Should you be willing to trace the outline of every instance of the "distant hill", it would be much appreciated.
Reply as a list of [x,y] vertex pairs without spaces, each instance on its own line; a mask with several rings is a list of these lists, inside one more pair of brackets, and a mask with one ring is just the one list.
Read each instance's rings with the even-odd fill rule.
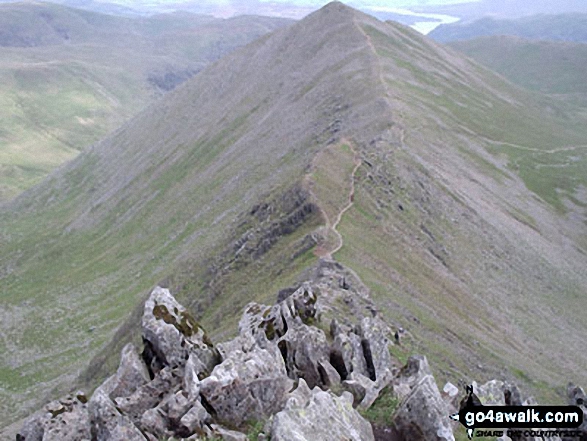
[[[242,308],[251,301],[272,302],[280,290],[289,291],[319,268],[320,260],[344,263],[368,289],[383,319],[406,330],[406,352],[426,353],[440,380],[508,378],[524,383],[541,401],[555,402],[555,389],[572,381],[587,384],[584,317],[587,280],[587,175],[587,117],[565,102],[523,90],[467,57],[398,24],[383,22],[334,2],[293,25],[263,37],[212,64],[13,201],[0,207],[0,426],[69,388],[94,385],[116,368],[121,346],[138,335],[143,299],[157,282],[165,285],[192,310],[213,339],[234,335]],[[350,294],[337,307],[353,310],[355,302]],[[344,289],[348,280],[331,280]]]
[[517,37],[501,36],[492,36],[470,40],[451,42],[450,46],[464,53],[493,70],[503,75],[511,81],[526,88],[546,93],[571,95],[576,94],[587,94],[586,74],[587,70],[587,44],[528,40]]
[[250,16],[225,20],[185,13],[128,18],[100,14],[47,3],[0,3],[0,166],[0,202],[11,198],[40,180],[49,172],[126,121],[139,110],[226,53],[264,34],[292,22],[282,19]]
[[471,2],[455,2],[451,4],[441,5],[435,4],[424,6],[414,6],[412,10],[430,13],[440,13],[458,17],[464,21],[473,21],[481,18],[490,16],[502,20],[508,20],[521,18],[539,14],[555,15],[571,13],[576,14],[587,13],[587,3],[583,0],[559,0],[555,1],[549,0],[479,0]]
[[587,13],[569,13],[554,15],[535,15],[512,20],[499,19],[490,17],[485,17],[472,22],[462,22],[440,25],[428,35],[437,41],[446,42],[471,39],[482,36],[503,35],[516,36],[529,39],[576,42],[587,42]]

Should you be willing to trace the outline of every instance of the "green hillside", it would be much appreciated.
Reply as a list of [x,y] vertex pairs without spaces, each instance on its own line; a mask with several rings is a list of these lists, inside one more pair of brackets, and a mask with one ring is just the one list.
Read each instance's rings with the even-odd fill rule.
[[279,290],[295,285],[312,274],[320,258],[338,260],[357,274],[369,289],[385,320],[408,331],[411,350],[427,355],[440,379],[484,381],[495,377],[515,379],[542,399],[555,400],[555,390],[570,381],[586,383],[583,316],[586,277],[585,191],[572,168],[558,168],[559,191],[533,182],[544,175],[535,162],[519,168],[510,156],[530,149],[543,154],[560,149],[576,148],[575,156],[584,161],[585,118],[563,102],[530,94],[474,62],[402,26],[382,22],[334,2],[292,26],[268,35],[216,62],[16,200],[0,208],[0,280],[2,284],[0,316],[0,413],[3,425],[38,407],[43,400],[73,387],[94,385],[117,366],[120,346],[136,336],[141,300],[156,282],[169,286],[183,304],[189,305],[215,340],[234,334],[242,307],[251,301],[271,302]]
[[98,14],[51,4],[33,3],[0,4],[0,80],[3,86],[0,92],[0,202],[10,199],[39,181],[52,170],[107,134],[160,96],[223,55],[288,22],[287,20],[252,17],[224,20],[184,13],[132,19]]
[[500,36],[493,36],[449,43],[451,47],[471,57],[480,63],[504,76],[509,80],[528,89],[545,93],[567,95],[571,97],[581,94],[587,94],[587,85],[585,81],[585,73],[587,69],[587,44],[529,40],[516,37]]
[[471,39],[483,36],[490,36],[503,35],[516,36],[529,39],[576,42],[587,42],[587,14],[574,12],[562,14],[539,14],[510,20],[486,17],[471,21],[461,22],[453,24],[445,24],[438,27],[430,33],[429,37],[441,42],[446,42]]

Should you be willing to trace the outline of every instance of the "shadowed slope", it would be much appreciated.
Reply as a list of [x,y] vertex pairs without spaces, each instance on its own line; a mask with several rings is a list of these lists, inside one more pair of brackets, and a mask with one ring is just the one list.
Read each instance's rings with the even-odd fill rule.
[[264,17],[242,17],[226,20],[190,14],[172,14],[130,19],[88,12],[48,3],[12,3],[0,5],[0,151],[0,204],[42,180],[51,171],[103,137],[146,106],[220,57],[270,31],[292,22],[288,20]]
[[[106,345],[120,323],[152,285],[163,278],[200,317],[205,327],[217,335],[233,333],[240,308],[250,301],[271,299],[278,290],[296,283],[301,273],[316,263],[313,251],[326,221],[320,213],[332,211],[307,184],[316,155],[343,141],[352,144],[357,158],[343,155],[334,166],[354,176],[354,198],[336,228],[344,240],[335,257],[360,274],[389,321],[403,325],[414,335],[418,349],[431,354],[434,364],[450,374],[477,378],[499,374],[506,368],[556,385],[573,374],[582,379],[583,352],[566,359],[567,350],[579,351],[584,324],[576,324],[582,305],[580,295],[585,286],[584,230],[571,231],[572,222],[527,189],[520,178],[487,150],[508,143],[547,148],[577,143],[586,130],[569,117],[558,119],[544,111],[532,97],[475,64],[399,25],[385,24],[335,2],[289,28],[265,37],[216,63],[0,212],[3,245],[0,257],[2,284],[2,354],[17,354],[0,360],[3,373],[2,394],[22,404],[38,405],[39,389],[64,389],[86,358],[103,349],[83,378],[90,384],[113,368],[119,347],[136,330],[136,314],[127,320],[110,345]],[[536,361],[539,351],[551,354],[551,359]]]

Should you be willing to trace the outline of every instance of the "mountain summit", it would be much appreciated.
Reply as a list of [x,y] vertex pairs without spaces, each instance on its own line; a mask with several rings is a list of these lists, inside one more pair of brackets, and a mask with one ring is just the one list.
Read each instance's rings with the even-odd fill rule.
[[427,354],[433,367],[449,378],[514,377],[531,382],[540,394],[573,378],[585,383],[582,316],[587,244],[583,222],[585,195],[571,181],[558,192],[540,185],[544,173],[529,166],[528,152],[554,152],[584,144],[587,124],[560,103],[539,100],[468,59],[398,24],[381,22],[339,3],[331,3],[298,23],[265,36],[208,67],[11,204],[0,208],[0,277],[2,281],[0,397],[21,413],[8,412],[5,403],[0,414],[17,416],[77,383],[95,385],[114,369],[124,343],[140,337],[141,300],[160,282],[193,312],[215,338],[233,335],[243,307],[252,300],[272,304],[277,292],[291,292],[314,273],[320,262],[337,261],[364,283],[388,324],[408,330],[414,348]]

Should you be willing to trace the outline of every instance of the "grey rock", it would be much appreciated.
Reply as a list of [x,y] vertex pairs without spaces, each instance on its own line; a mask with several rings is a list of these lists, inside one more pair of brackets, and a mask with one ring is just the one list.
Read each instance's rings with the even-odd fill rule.
[[18,435],[27,441],[84,441],[90,439],[90,425],[88,409],[85,400],[79,393],[80,398],[73,395],[69,395],[57,401],[54,401],[48,404],[39,412],[34,415],[25,422],[22,429]]
[[193,354],[190,354],[185,366],[182,387],[186,393],[189,401],[195,401],[199,395],[200,389],[200,381],[199,376],[202,375],[206,368],[199,358]]
[[[391,370],[392,362],[389,347],[392,343],[388,336],[391,335],[391,330],[383,321],[378,318],[366,317],[361,320],[360,333],[363,354],[366,360],[368,377],[375,381],[386,384],[391,380],[392,374]],[[373,373],[374,379],[370,374]]]
[[320,376],[324,385],[330,388],[337,385],[341,383],[341,377],[337,370],[332,366],[330,362],[326,361],[320,361],[317,366]]
[[405,366],[400,371],[393,381],[393,389],[396,396],[401,400],[407,397],[412,391],[414,387],[418,384],[420,380],[428,376],[432,377],[432,373],[426,358],[421,356],[411,356],[408,360]]
[[22,439],[28,441],[42,441],[44,430],[45,425],[51,417],[51,414],[46,411],[46,407],[44,409],[34,414],[25,420],[21,429],[17,435],[17,439]]
[[394,391],[402,400],[393,417],[393,425],[401,439],[408,441],[454,441],[454,437],[448,417],[449,412],[442,398],[432,375],[426,357],[410,357],[407,364],[401,371],[394,385]]
[[265,350],[257,347],[248,352],[241,350],[235,350],[220,364],[216,366],[210,376],[202,380],[200,393],[216,414],[217,418],[238,427],[247,420],[264,418],[280,410],[285,402],[287,392],[292,389],[293,382],[288,378],[283,359],[277,348],[269,346]]
[[320,373],[319,364],[328,364],[329,352],[329,345],[323,331],[317,328],[308,326],[301,324],[292,324],[290,330],[278,341],[278,346],[282,354],[286,361],[286,367],[289,377],[293,379],[302,378],[312,387],[325,385],[326,379],[322,378]]
[[145,304],[144,313],[142,320],[143,339],[147,347],[150,360],[150,368],[156,372],[158,366],[169,366],[173,367],[184,366],[190,353],[194,353],[208,372],[219,362],[218,354],[204,331],[187,310],[174,299],[166,288],[156,287]]
[[177,423],[187,412],[192,406],[192,404],[184,393],[183,391],[178,391],[167,400],[167,413],[168,417],[173,423]]
[[143,413],[150,409],[157,407],[165,398],[168,399],[179,387],[182,381],[181,372],[167,367],[159,372],[153,380],[137,389],[134,393],[127,397],[119,397],[114,400],[116,406],[132,419],[136,424],[140,421]]
[[352,396],[345,392],[340,398],[330,392],[323,391],[317,388],[310,390],[302,378],[297,388],[290,396],[284,409],[275,415],[271,427],[271,441],[286,441],[319,440],[326,441],[353,440],[369,441],[374,439],[371,426],[352,406]]
[[125,346],[121,352],[121,360],[116,374],[109,378],[102,386],[102,388],[112,400],[118,397],[127,397],[137,390],[136,389],[150,381],[149,373],[145,364],[133,344],[130,343]]
[[450,382],[447,382],[443,388],[441,395],[448,409],[450,414],[457,412],[459,408],[459,388]]
[[161,439],[166,437],[170,437],[172,434],[167,428],[168,422],[163,410],[159,407],[155,407],[157,408],[150,409],[144,412],[141,417],[140,424],[141,427],[144,431],[154,435],[157,439]]
[[211,426],[211,436],[215,438],[219,438],[225,441],[247,441],[248,439],[246,435],[240,432],[235,431],[227,429],[219,425],[213,424]]
[[192,434],[198,431],[202,431],[205,424],[211,422],[211,417],[201,403],[198,400],[189,411],[180,419],[180,424],[186,433]]
[[94,393],[88,403],[88,407],[91,421],[91,438],[103,441],[146,441],[145,437],[133,423],[129,418],[121,414],[116,407],[105,391],[99,387]]
[[[574,385],[573,383],[569,383],[567,388],[567,392],[568,400],[569,405],[579,406],[583,412],[583,422],[578,429],[581,433],[581,440],[587,439],[587,397],[583,388]],[[563,441],[567,441],[565,438]]]
[[368,409],[377,398],[380,391],[377,386],[376,383],[359,373],[353,372],[349,377],[349,378],[342,383],[344,389],[352,394],[354,401],[354,405],[360,409]]
[[317,297],[308,283],[305,283],[290,296],[277,304],[271,307],[254,303],[248,304],[242,317],[239,323],[239,333],[242,337],[256,341],[263,347],[266,341],[272,341],[283,337],[289,329],[297,325],[313,323],[316,319],[316,307]]

